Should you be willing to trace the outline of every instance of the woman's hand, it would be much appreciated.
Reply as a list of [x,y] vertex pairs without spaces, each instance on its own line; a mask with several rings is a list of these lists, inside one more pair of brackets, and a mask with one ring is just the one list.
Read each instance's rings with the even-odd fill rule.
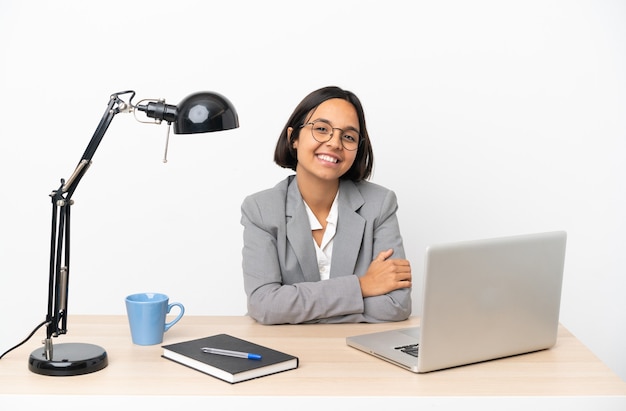
[[373,260],[364,276],[359,278],[361,290],[363,297],[368,297],[386,294],[394,290],[398,289],[411,287],[411,269],[409,261],[404,259],[389,259],[393,253],[393,249],[383,251]]

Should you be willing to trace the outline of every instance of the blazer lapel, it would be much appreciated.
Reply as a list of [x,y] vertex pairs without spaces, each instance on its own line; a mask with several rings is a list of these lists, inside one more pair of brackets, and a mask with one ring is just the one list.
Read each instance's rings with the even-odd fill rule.
[[287,189],[286,214],[287,221],[286,228],[288,241],[292,248],[298,261],[304,277],[305,281],[320,281],[319,270],[311,233],[311,228],[301,194],[298,189],[296,180],[292,179]]
[[331,277],[350,275],[354,274],[357,261],[361,247],[365,225],[365,219],[357,213],[358,209],[365,203],[355,184],[351,181],[345,180],[341,180],[339,195],[338,212],[339,213],[337,229],[333,243],[333,252],[331,268]]

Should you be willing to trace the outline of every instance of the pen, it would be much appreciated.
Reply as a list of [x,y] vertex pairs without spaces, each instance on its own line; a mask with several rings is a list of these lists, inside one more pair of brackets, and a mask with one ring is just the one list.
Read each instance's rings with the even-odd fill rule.
[[215,348],[203,347],[201,350],[205,353],[215,354],[220,355],[236,357],[241,358],[245,358],[255,360],[261,360],[262,356],[258,354],[249,353],[234,351]]

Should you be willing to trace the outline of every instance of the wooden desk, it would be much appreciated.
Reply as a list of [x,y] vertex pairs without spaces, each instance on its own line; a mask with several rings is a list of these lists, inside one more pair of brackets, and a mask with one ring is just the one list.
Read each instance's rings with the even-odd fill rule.
[[0,361],[0,405],[9,399],[19,400],[21,404],[33,396],[95,396],[107,399],[141,396],[159,399],[161,405],[168,398],[182,398],[199,400],[216,397],[241,399],[314,397],[330,399],[351,398],[368,399],[369,405],[376,398],[394,399],[429,398],[434,401],[498,398],[535,398],[569,400],[571,405],[597,403],[603,399],[605,405],[623,407],[626,403],[626,384],[564,328],[560,327],[556,346],[549,350],[419,375],[402,369],[347,346],[345,336],[420,324],[417,317],[401,323],[370,324],[262,326],[247,317],[196,317],[187,315],[165,334],[164,345],[223,332],[298,356],[301,362],[298,369],[232,385],[162,358],[162,346],[138,346],[132,344],[126,316],[75,316],[69,319],[69,333],[54,342],[81,342],[97,344],[105,348],[109,356],[109,366],[96,373],[71,377],[50,377],[29,372],[27,364],[30,353],[40,347],[41,336],[36,336],[23,346],[11,352]]

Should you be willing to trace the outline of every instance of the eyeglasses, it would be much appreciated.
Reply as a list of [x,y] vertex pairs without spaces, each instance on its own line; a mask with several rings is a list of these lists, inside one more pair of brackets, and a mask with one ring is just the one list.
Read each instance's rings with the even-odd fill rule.
[[332,139],[334,130],[339,130],[341,133],[340,140],[344,149],[351,151],[357,150],[358,147],[361,141],[361,137],[358,131],[352,129],[344,130],[339,128],[335,128],[325,121],[317,120],[317,121],[306,123],[301,126],[301,129],[308,125],[311,125],[311,133],[313,137],[317,142],[322,143],[328,142]]

